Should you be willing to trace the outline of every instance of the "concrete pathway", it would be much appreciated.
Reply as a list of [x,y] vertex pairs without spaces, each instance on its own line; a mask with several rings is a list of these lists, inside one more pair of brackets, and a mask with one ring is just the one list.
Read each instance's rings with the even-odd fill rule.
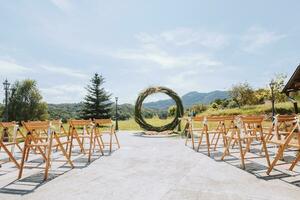
[[[17,169],[2,171],[6,169],[4,165],[0,169],[0,200],[14,199],[43,200],[49,199],[98,200],[104,199],[109,200],[143,200],[192,199],[268,199],[277,200],[300,199],[300,187],[283,180],[281,176],[276,175],[269,180],[265,174],[265,166],[254,171],[252,167],[250,172],[239,169],[239,160],[229,157],[228,162],[217,161],[219,154],[215,153],[215,159],[209,157],[202,153],[198,153],[183,145],[185,140],[177,138],[146,138],[123,132],[118,134],[122,147],[109,156],[97,157],[89,166],[81,165],[86,161],[84,157],[79,157],[75,164],[77,168],[70,170],[67,165],[61,166],[51,171],[54,178],[43,185],[41,179],[43,174],[40,174],[41,170],[25,170],[25,178],[19,181],[14,182],[17,173]],[[288,178],[295,178],[299,181],[298,172],[288,176]],[[282,174],[278,173],[276,169],[274,173]]]

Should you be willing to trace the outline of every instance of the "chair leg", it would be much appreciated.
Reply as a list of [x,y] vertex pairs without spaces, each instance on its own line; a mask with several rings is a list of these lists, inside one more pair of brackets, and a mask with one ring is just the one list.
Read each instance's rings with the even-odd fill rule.
[[268,176],[276,164],[278,160],[282,157],[284,149],[282,145],[280,145],[277,153],[273,161],[269,167],[267,171],[267,174]]
[[51,152],[51,148],[50,146],[47,150],[47,157],[45,169],[44,180],[45,182],[48,178],[48,174],[50,166],[50,162]]
[[213,142],[215,139],[217,133],[214,133],[210,143],[213,144]]
[[[66,149],[65,147],[66,153],[68,151],[69,143],[69,142],[66,144]],[[67,141],[70,141],[69,138],[69,134],[67,137]]]
[[206,134],[206,139],[208,154],[209,157],[210,155],[210,144],[209,135],[206,131],[205,136]]
[[93,136],[91,132],[90,141],[89,149],[88,162],[92,161],[91,160],[91,158],[93,143]]
[[72,134],[70,141],[70,145],[67,144],[67,149],[65,149],[69,152],[68,155],[70,160],[71,160],[72,152],[73,140],[73,136]]
[[[226,148],[227,147],[228,141],[225,133],[222,133],[222,136],[224,148]],[[225,153],[229,154],[229,150]]]
[[202,131],[201,134],[199,138],[198,139],[198,143],[197,152],[199,152],[200,146],[202,142],[203,135]]
[[110,154],[112,151],[112,132],[110,135],[110,139],[109,148]]
[[[26,153],[25,161],[28,161],[30,150],[30,148],[29,148]],[[31,144],[31,141],[28,143]],[[25,148],[25,147],[24,146],[24,148]]]
[[71,168],[74,168],[74,166],[71,160],[70,159],[70,158],[65,149],[61,143],[57,135],[55,135],[55,139],[58,144],[57,148],[55,149],[58,149],[58,146],[60,148],[63,154],[67,160],[68,163],[70,164]]
[[102,148],[103,150],[105,148],[105,144],[103,140],[102,135],[99,136],[101,142]]
[[81,142],[79,137],[76,131],[74,131],[74,136],[72,134],[72,138],[74,138],[75,136],[75,138],[77,142],[80,147],[81,153],[84,153],[85,155],[84,144],[83,142],[85,141],[83,141]]
[[48,142],[49,142],[48,146],[45,146],[45,148],[49,151],[44,152],[46,153],[46,164],[44,177],[44,181],[46,181],[48,178],[48,173],[50,166],[51,168],[51,162],[50,164],[51,160],[52,147],[53,139],[53,134],[52,132],[50,138]]
[[118,138],[116,133],[114,133],[115,138],[118,146],[119,149],[120,147],[120,146]]
[[225,160],[224,159],[227,154],[229,154],[229,150],[231,143],[232,139],[231,136],[227,142],[227,146],[226,144],[223,154],[221,158],[221,160]]
[[190,135],[190,131],[187,131],[186,139],[185,142],[185,146],[187,146],[188,140]]
[[265,155],[267,162],[267,163],[270,168],[270,164],[271,165],[268,151],[265,139],[264,140],[264,136],[261,136],[262,145],[265,153]]
[[81,150],[81,152],[85,152],[84,147],[84,143],[85,145],[84,140],[85,138],[83,136],[81,143],[83,147]]
[[244,158],[246,154],[246,153],[250,151],[250,146],[252,142],[252,139],[248,138],[247,137],[246,148],[244,152]]
[[218,133],[217,139],[215,144],[214,146],[214,150],[215,152],[219,141],[220,135],[222,133]]
[[100,151],[103,156],[104,154],[101,142],[100,141],[99,137],[97,137],[95,138],[99,146]]
[[291,166],[290,166],[289,170],[292,171],[297,163],[298,162],[300,161],[300,152],[299,150],[295,160],[293,161]]
[[243,150],[242,147],[242,143],[240,139],[239,138],[238,143],[240,151],[241,161],[242,169],[245,169],[244,156]]
[[[273,135],[267,135],[265,138],[265,142],[267,143],[269,141],[273,138]],[[264,148],[262,147],[261,146],[260,154],[262,154],[264,152]]]
[[2,147],[9,157],[10,160],[13,161],[17,168],[19,169],[20,167],[19,163],[17,162],[13,155],[2,142],[1,140],[0,143],[0,148],[2,145]]
[[[47,149],[45,149],[45,151],[43,152],[42,148],[40,147],[39,146],[37,148],[40,153],[42,155],[43,158],[45,163],[47,161],[47,155],[46,155],[46,151]],[[29,152],[29,151],[28,151]],[[44,152],[45,152],[45,153]]]
[[193,132],[191,132],[191,137],[192,145],[192,149],[195,149],[195,140]]
[[23,151],[19,143],[16,143],[17,148],[22,152]]
[[22,176],[24,165],[26,159],[27,151],[29,151],[30,148],[28,146],[28,139],[25,140],[24,148],[22,153],[22,157],[19,170],[18,178],[19,180]]
[[92,152],[94,153],[95,152],[96,142],[96,137],[94,137],[93,141],[93,145]]

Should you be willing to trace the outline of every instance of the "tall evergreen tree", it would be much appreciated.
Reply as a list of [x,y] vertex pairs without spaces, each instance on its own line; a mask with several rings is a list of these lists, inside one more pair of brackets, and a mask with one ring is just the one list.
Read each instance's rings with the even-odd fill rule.
[[83,108],[81,114],[82,114],[82,118],[86,119],[101,118],[110,118],[111,116],[111,108],[112,102],[110,102],[110,98],[111,94],[108,94],[102,86],[104,82],[104,78],[100,75],[96,73],[92,79],[91,80],[91,84],[86,87],[87,93],[83,103]]

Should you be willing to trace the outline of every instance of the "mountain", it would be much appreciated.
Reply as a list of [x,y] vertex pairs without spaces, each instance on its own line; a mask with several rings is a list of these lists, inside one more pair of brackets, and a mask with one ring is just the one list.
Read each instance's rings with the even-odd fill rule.
[[[187,93],[181,97],[183,104],[184,108],[192,106],[196,104],[209,104],[215,100],[218,99],[224,99],[229,97],[229,92],[227,91],[221,91],[218,90],[214,91],[206,93],[200,93],[195,91]],[[175,102],[171,99],[167,99],[165,100],[161,100],[154,102],[145,103],[142,105],[146,108],[153,109],[158,109],[165,110],[169,108],[170,106],[175,105]]]
[[[50,116],[50,119],[56,119],[60,118],[65,121],[72,118],[80,118],[80,111],[82,108],[82,103],[70,103],[68,104],[48,104],[48,112]],[[229,93],[226,91],[215,91],[207,93],[201,93],[193,91],[195,92],[190,92],[182,96],[183,105],[186,108],[196,104],[208,104],[217,99],[224,99],[229,97]],[[176,103],[171,99],[165,99],[167,100],[162,100],[154,102],[151,102],[143,104],[144,110],[143,108],[143,113],[147,116],[151,116],[154,114],[158,114],[167,110],[171,106]],[[130,104],[122,104],[118,106],[118,111],[119,119],[123,120],[128,119],[134,116],[134,105]],[[111,113],[114,118],[115,115],[115,105],[113,103]],[[1,110],[1,103],[0,105],[0,112]]]
[[193,105],[201,103],[204,104],[209,104],[215,100],[218,99],[225,99],[229,97],[229,92],[227,91],[221,91],[215,90],[217,91],[214,91],[207,93],[192,92],[188,93],[183,96],[182,95],[182,100],[185,107],[189,107]]

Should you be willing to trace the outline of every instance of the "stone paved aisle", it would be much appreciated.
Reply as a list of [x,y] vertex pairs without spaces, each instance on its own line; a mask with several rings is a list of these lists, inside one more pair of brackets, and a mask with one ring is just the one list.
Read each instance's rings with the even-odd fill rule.
[[[260,199],[284,200],[291,199],[299,199],[300,195],[300,188],[294,185],[276,178],[268,180],[258,177],[227,162],[221,162],[216,159],[209,158],[205,154],[192,151],[190,148],[184,146],[184,140],[176,138],[147,138],[135,136],[131,133],[125,133],[119,133],[121,144],[121,149],[116,151],[110,156],[106,156],[98,158],[88,166],[83,166],[70,170],[67,165],[57,169],[62,172],[60,175],[44,184],[40,181],[42,174],[36,174],[41,170],[25,170],[25,177],[21,181],[13,182],[17,174],[17,170],[5,171],[5,167],[0,168],[0,200],[15,199],[45,200],[47,199],[98,200],[104,199],[107,200],[132,200],[185,199]],[[79,167],[80,162],[74,164]],[[261,174],[266,170],[263,167]],[[24,188],[32,188],[26,191]],[[233,161],[238,164],[239,160]],[[50,172],[55,173],[56,169]],[[77,158],[83,160],[86,158]]]

